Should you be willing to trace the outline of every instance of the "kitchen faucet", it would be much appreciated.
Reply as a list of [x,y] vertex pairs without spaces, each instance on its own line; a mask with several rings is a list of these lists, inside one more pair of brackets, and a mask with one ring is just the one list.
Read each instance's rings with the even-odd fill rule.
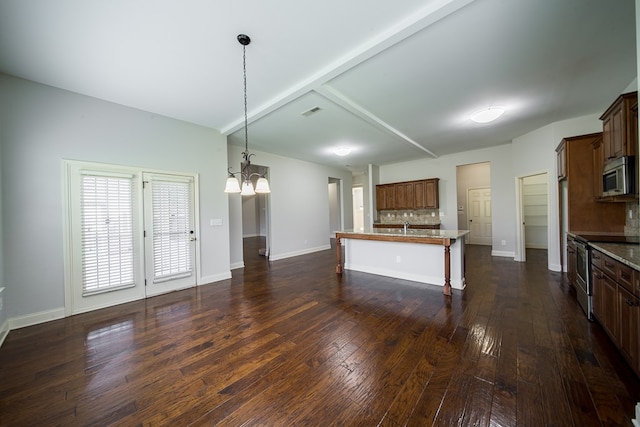
[[404,226],[404,233],[406,233],[410,224],[408,221],[405,221]]

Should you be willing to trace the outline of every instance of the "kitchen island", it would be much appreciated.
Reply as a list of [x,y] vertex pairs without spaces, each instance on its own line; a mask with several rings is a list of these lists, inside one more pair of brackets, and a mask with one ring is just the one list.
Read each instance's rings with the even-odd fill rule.
[[[464,236],[470,232],[466,230],[438,230],[377,228],[360,231],[349,230],[336,232],[337,260],[336,273],[342,274],[343,269],[358,271],[443,286],[444,295],[451,295],[451,289],[465,289],[464,268]],[[342,258],[342,245],[344,241],[345,262],[343,267]]]

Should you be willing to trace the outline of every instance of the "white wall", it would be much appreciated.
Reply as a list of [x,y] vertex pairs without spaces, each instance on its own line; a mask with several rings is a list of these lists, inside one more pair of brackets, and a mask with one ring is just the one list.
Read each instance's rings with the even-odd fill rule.
[[200,177],[200,209],[201,227],[198,238],[201,251],[200,280],[204,282],[219,280],[230,276],[228,228],[209,226],[210,219],[218,218],[228,225],[228,203],[223,188],[226,177],[227,163],[226,140],[217,131],[23,80],[0,75],[0,128],[2,132],[2,155],[1,160],[4,245],[12,250],[4,252],[6,296],[5,301],[9,317],[28,316],[62,308],[64,303],[63,270],[63,252],[62,159],[71,159],[173,171],[198,173]]
[[[352,186],[351,172],[253,150],[249,147],[251,153],[256,155],[251,160],[256,164],[269,167],[269,175],[271,192],[267,197],[267,202],[270,206],[270,259],[274,260],[330,248],[330,240],[327,231],[330,227],[329,210],[329,199],[327,187],[330,178],[338,178],[342,180],[340,187],[343,194],[344,229],[353,228],[351,187]],[[239,194],[228,194],[229,206],[230,252],[232,269],[243,266],[242,244],[241,203]],[[234,171],[241,162],[243,147],[228,145],[228,163]],[[224,180],[219,185],[223,188]]]
[[561,271],[560,260],[559,217],[557,176],[557,158],[555,149],[563,138],[580,135],[594,133],[602,131],[602,123],[599,119],[599,114],[595,114],[554,123],[517,138],[513,139],[513,163],[514,177],[522,177],[547,172],[549,179],[549,209],[548,268],[554,271]]
[[[515,248],[515,186],[513,170],[512,145],[508,144],[491,148],[476,150],[440,157],[436,159],[426,159],[388,165],[380,166],[380,183],[386,183],[435,177],[440,178],[439,187],[441,220],[443,229],[458,229],[456,166],[482,162],[490,162],[493,212],[492,220],[493,240],[493,255],[513,257]],[[505,245],[500,244],[504,239]]]

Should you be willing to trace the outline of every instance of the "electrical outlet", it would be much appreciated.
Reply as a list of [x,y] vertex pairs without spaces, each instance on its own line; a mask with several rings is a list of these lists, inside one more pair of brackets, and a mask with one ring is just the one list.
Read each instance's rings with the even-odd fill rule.
[[630,208],[628,212],[629,218],[629,219],[633,219],[633,210],[631,209]]
[[501,245],[504,246],[506,245],[506,240],[501,240]]
[[401,256],[397,255],[396,258],[396,263],[401,263]]

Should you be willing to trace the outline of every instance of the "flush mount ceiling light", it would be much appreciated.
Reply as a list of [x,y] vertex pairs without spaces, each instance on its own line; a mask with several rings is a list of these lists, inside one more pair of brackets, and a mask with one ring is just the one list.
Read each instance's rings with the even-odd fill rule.
[[[254,155],[249,153],[248,146],[247,89],[246,64],[246,47],[251,41],[250,37],[244,34],[240,34],[236,38],[243,47],[243,72],[244,94],[244,120],[245,142],[245,151],[242,153],[243,159],[240,172],[231,172],[231,168],[228,168],[228,176],[225,188],[225,193],[240,193],[244,196],[249,196],[258,193],[270,193],[269,183],[263,174],[255,173],[251,173],[251,168],[250,157]],[[256,183],[255,190],[251,180],[252,176],[259,176]],[[242,190],[236,175],[242,176]]]
[[499,118],[505,111],[503,107],[494,106],[481,110],[477,111],[471,114],[470,119],[477,123],[487,123],[495,120]]
[[334,154],[338,155],[339,156],[345,156],[351,153],[352,152],[352,148],[345,146],[341,146],[339,147],[338,147],[333,150]]

